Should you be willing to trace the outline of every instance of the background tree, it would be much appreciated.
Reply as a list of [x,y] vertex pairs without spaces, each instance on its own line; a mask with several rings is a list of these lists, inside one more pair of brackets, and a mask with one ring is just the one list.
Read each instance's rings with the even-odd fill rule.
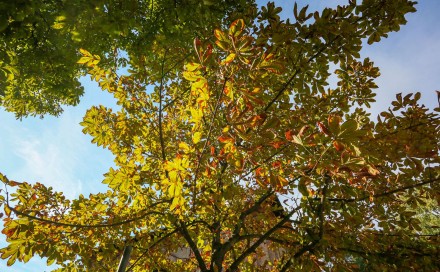
[[117,68],[125,65],[129,57],[136,56],[140,60],[145,59],[149,68],[153,66],[156,48],[164,44],[174,44],[177,61],[179,55],[182,59],[187,54],[184,50],[190,48],[194,35],[205,36],[212,33],[212,28],[220,26],[225,18],[233,18],[243,12],[245,8],[253,7],[253,1],[217,1],[214,6],[209,1],[181,0],[152,1],[124,0],[60,1],[49,0],[45,1],[0,1],[0,105],[20,118],[29,114],[42,116],[47,113],[58,116],[62,111],[61,105],[76,105],[84,91],[78,80],[85,70],[76,64],[78,57],[78,48],[82,47],[106,58],[106,62],[100,64],[105,68]]
[[[66,270],[112,271],[125,245],[134,246],[130,269],[141,271],[157,269],[192,271],[243,271],[262,270],[289,271],[318,269],[357,270],[356,257],[371,269],[382,271],[387,269],[432,270],[439,266],[438,233],[424,234],[419,230],[421,224],[413,209],[427,201],[438,201],[439,161],[439,127],[438,108],[433,112],[418,104],[420,94],[397,95],[391,110],[383,112],[374,123],[363,108],[374,100],[374,79],[380,73],[369,59],[358,60],[363,38],[373,43],[406,22],[404,14],[415,11],[413,1],[388,1],[364,1],[361,5],[351,1],[345,6],[309,14],[306,8],[294,7],[295,22],[281,21],[278,15],[280,9],[271,4],[252,15],[235,21],[227,28],[216,29],[213,34],[194,39],[193,53],[180,65],[175,56],[177,50],[174,44],[163,44],[152,57],[154,66],[131,55],[130,69],[125,76],[101,66],[101,57],[83,49],[79,62],[89,68],[89,74],[105,90],[113,94],[121,108],[116,111],[101,106],[90,108],[82,124],[95,143],[110,149],[115,156],[116,167],[108,172],[103,181],[111,190],[71,201],[41,184],[20,183],[1,176],[7,188],[17,188],[14,194],[5,193],[2,201],[6,215],[4,232],[10,245],[0,251],[10,265],[16,260],[25,261],[37,254],[59,264]],[[330,62],[336,63],[339,81],[336,88],[327,87]],[[278,197],[283,202],[284,214],[274,203]],[[270,250],[276,258],[266,258]]]

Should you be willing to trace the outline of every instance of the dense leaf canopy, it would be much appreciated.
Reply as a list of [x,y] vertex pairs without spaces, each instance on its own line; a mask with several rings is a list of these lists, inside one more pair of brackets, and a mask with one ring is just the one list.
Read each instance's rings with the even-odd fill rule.
[[[265,271],[357,270],[376,271],[400,270],[427,271],[439,269],[438,233],[433,230],[437,220],[422,214],[421,207],[428,203],[434,210],[439,200],[439,149],[440,129],[439,108],[432,111],[419,104],[420,93],[405,95],[397,94],[391,108],[372,120],[365,109],[374,101],[375,78],[379,76],[379,70],[370,59],[360,59],[359,53],[363,42],[374,43],[406,23],[405,14],[415,11],[414,2],[403,0],[367,0],[360,3],[349,1],[347,5],[312,13],[295,5],[293,21],[280,20],[280,9],[271,3],[259,10],[251,6],[231,15],[216,11],[216,16],[232,23],[215,27],[195,21],[196,31],[188,25],[176,25],[183,37],[172,39],[173,33],[154,36],[147,48],[136,47],[135,54],[129,49],[139,40],[148,38],[143,30],[126,31],[137,11],[129,6],[113,17],[130,20],[121,24],[114,47],[126,50],[129,67],[126,73],[117,70],[122,64],[100,48],[83,46],[76,61],[103,90],[113,94],[120,108],[116,110],[100,106],[90,108],[83,119],[83,132],[92,136],[94,143],[110,150],[115,155],[115,167],[109,170],[102,182],[109,186],[109,191],[71,200],[39,183],[16,182],[0,176],[7,189],[0,198],[6,214],[3,232],[7,237],[8,247],[1,249],[1,257],[11,265],[17,260],[26,262],[36,254],[62,266],[58,271],[115,271],[124,247],[133,246],[128,270],[133,271]],[[328,86],[331,62],[336,66],[337,86]],[[91,23],[89,31],[99,36],[107,31]],[[73,30],[67,27],[65,35],[73,35]]]
[[226,18],[233,18],[246,9],[252,7],[252,1],[240,1],[222,0],[213,5],[209,1],[183,0],[142,1],[136,0],[93,0],[63,1],[55,0],[33,1],[17,1],[1,0],[0,8],[0,105],[20,118],[27,115],[42,115],[48,113],[58,116],[62,111],[61,105],[76,105],[84,91],[78,80],[85,70],[76,64],[79,55],[78,48],[86,48],[96,54],[106,57],[106,62],[101,64],[106,68],[117,68],[126,63],[128,56],[143,56],[149,59],[153,57],[155,44],[166,44],[181,48],[182,50],[189,49],[194,35],[203,35],[212,34],[212,29],[221,25]]

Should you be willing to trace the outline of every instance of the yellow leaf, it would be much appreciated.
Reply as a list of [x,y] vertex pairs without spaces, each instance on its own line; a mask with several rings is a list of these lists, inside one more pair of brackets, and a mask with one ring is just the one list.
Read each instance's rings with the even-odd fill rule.
[[84,56],[87,56],[92,57],[92,54],[86,50],[82,48],[79,49],[80,53]]
[[7,81],[10,81],[14,80],[15,77],[13,73],[9,73],[7,76]]
[[55,22],[52,26],[53,29],[58,29],[56,30],[61,29],[65,26],[65,23]]
[[233,87],[233,84],[229,81],[228,82],[227,81],[224,89],[224,92],[232,101],[234,97]]
[[174,195],[175,197],[175,191],[176,187],[174,183],[173,183],[169,186],[168,191],[169,196],[173,197]]
[[195,132],[192,138],[194,144],[198,144],[196,143],[200,142],[202,134],[199,132]]
[[233,53],[229,54],[226,58],[226,59],[221,62],[222,65],[225,65],[230,63],[235,59],[236,55],[235,53]]
[[183,74],[184,78],[188,80],[189,81],[195,81],[200,78],[199,72],[197,70],[196,72],[184,71]]
[[372,175],[372,176],[376,176],[376,175],[380,174],[380,171],[376,169],[376,168],[371,165],[368,165],[367,167],[368,173]]
[[278,176],[279,185],[282,187],[288,185],[288,181],[283,177],[282,176]]
[[170,171],[168,174],[170,182],[173,183],[177,182],[178,175],[176,171]]
[[190,148],[185,142],[180,142],[179,145],[179,149],[185,152],[187,152],[191,149]]
[[174,210],[181,207],[183,204],[184,198],[180,196],[178,197],[174,197],[172,203],[170,207],[170,210]]
[[203,111],[200,109],[191,108],[190,110],[191,112],[191,121],[195,123],[195,124],[199,124],[203,116]]
[[91,57],[83,56],[85,57],[81,57],[77,62],[79,64],[84,64],[92,60],[92,59]]
[[245,26],[243,19],[236,19],[230,26],[229,31],[229,35],[237,37],[238,36],[241,34]]
[[221,30],[217,29],[215,29],[214,32],[214,34],[218,41],[226,41],[226,36]]
[[4,205],[4,209],[5,213],[9,218],[11,214],[11,212],[10,208],[6,205]]
[[186,70],[190,72],[194,72],[195,70],[199,70],[198,69],[201,65],[197,63],[189,63],[185,65]]
[[66,16],[62,15],[61,16],[57,16],[55,20],[56,21],[62,21],[66,20]]
[[226,51],[227,50],[229,46],[228,43],[223,41],[218,40],[214,42],[216,43],[215,44],[222,49]]

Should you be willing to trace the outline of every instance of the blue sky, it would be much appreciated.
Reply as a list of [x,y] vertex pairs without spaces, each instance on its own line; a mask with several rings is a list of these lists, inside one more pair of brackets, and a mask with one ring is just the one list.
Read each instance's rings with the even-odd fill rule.
[[[86,92],[78,107],[65,107],[65,112],[58,118],[48,116],[43,119],[29,118],[19,121],[15,119],[13,114],[0,110],[0,123],[3,131],[0,143],[0,171],[13,180],[34,182],[39,181],[60,191],[72,198],[81,193],[85,195],[105,190],[107,186],[101,185],[102,176],[114,163],[110,152],[92,144],[89,136],[82,133],[79,123],[88,108],[93,105],[115,106],[112,96],[99,90],[95,84],[84,78],[83,82]],[[377,100],[371,111],[375,114],[387,109],[397,93],[406,93],[418,91],[422,93],[422,103],[432,109],[437,106],[437,96],[435,90],[440,90],[440,22],[437,17],[440,10],[440,0],[420,0],[417,6],[418,12],[407,16],[408,22],[399,32],[390,34],[389,38],[370,46],[366,45],[362,51],[362,57],[370,57],[381,70],[381,77],[375,81],[379,86]],[[47,271],[42,260],[35,258],[26,264],[17,263],[11,268],[6,268],[6,261],[0,260],[0,271],[34,272]],[[321,10],[323,6],[333,7],[347,1],[327,0],[312,0],[308,1],[299,1],[299,6],[310,4],[309,10]],[[281,17],[291,16],[294,1],[286,0],[274,1],[284,9]],[[4,237],[0,235],[0,248],[5,246]]]

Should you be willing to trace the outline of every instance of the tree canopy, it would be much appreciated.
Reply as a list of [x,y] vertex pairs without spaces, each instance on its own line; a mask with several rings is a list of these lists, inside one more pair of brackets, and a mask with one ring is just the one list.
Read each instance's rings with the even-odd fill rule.
[[[0,250],[2,258],[12,265],[17,260],[26,262],[35,255],[48,258],[48,264],[57,263],[61,268],[57,271],[115,271],[124,248],[133,247],[127,271],[298,271],[324,270],[339,271],[436,270],[440,265],[436,219],[423,214],[423,206],[438,207],[440,171],[439,164],[440,108],[430,110],[419,104],[420,93],[397,95],[390,108],[373,119],[366,110],[374,100],[375,79],[381,74],[370,58],[359,59],[363,43],[374,43],[406,23],[405,14],[415,11],[415,2],[404,0],[366,0],[361,3],[350,1],[344,6],[311,13],[295,4],[293,20],[281,20],[278,7],[271,3],[259,10],[243,5],[240,13],[224,13],[229,9],[216,10],[217,25],[198,22],[176,26],[182,36],[158,34],[144,46],[130,52],[131,45],[149,38],[135,28],[114,40],[114,47],[126,50],[127,56],[117,59],[96,47],[82,47],[76,60],[79,66],[68,71],[85,71],[103,90],[113,94],[120,108],[113,109],[98,105],[89,109],[82,122],[83,132],[93,137],[92,142],[109,150],[115,155],[115,166],[108,171],[103,181],[109,187],[108,191],[71,200],[40,183],[19,182],[0,176],[5,187],[0,198],[5,213],[3,234],[7,236],[8,246]],[[334,65],[338,81],[337,86],[329,86],[330,64]],[[120,18],[135,18],[136,10],[118,9]],[[105,36],[104,26],[96,29],[91,22],[90,33]],[[49,108],[56,109],[59,101],[47,101]],[[129,68],[123,72],[119,69],[126,62]]]
[[[243,13],[244,9],[253,7],[253,1],[236,1],[226,0],[216,1],[215,5],[209,1],[187,0],[167,0],[155,1],[121,0],[61,1],[57,0],[33,1],[15,1],[1,0],[0,8],[0,105],[7,110],[15,113],[18,118],[29,115],[40,116],[45,114],[60,115],[63,105],[76,105],[84,91],[78,80],[85,70],[76,64],[79,55],[78,48],[86,48],[96,54],[106,57],[106,62],[100,64],[106,68],[116,68],[125,65],[129,56],[144,57],[150,62],[155,53],[155,46],[162,44],[174,45],[182,50],[189,49],[195,35],[207,36],[214,27],[219,27],[238,14]],[[180,56],[184,56],[186,52],[178,51]]]

